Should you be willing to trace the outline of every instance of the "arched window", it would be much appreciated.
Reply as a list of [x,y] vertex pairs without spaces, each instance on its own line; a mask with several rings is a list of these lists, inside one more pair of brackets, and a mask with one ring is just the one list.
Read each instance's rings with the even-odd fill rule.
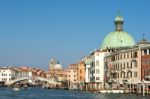
[[132,78],[132,72],[130,71],[127,72],[127,77],[130,78]]
[[125,72],[122,71],[121,74],[121,78],[125,78]]

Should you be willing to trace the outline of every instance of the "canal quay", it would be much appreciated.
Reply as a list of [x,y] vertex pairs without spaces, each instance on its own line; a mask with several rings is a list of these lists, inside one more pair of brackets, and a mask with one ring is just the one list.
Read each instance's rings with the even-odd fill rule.
[[18,91],[15,91],[10,88],[5,87],[1,87],[0,90],[0,99],[150,99],[150,97],[148,96],[144,96],[144,97],[140,95],[132,94],[115,94],[109,93],[111,94],[94,93],[82,91],[78,91],[64,90],[47,89],[45,89],[37,87],[33,87],[26,89],[22,89]]

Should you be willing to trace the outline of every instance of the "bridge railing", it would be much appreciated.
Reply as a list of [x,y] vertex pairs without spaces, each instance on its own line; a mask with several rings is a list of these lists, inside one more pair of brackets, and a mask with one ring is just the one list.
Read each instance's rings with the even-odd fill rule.
[[35,76],[31,77],[27,77],[17,78],[6,82],[6,85],[11,85],[17,82],[25,80],[29,80],[36,81],[37,80],[44,81],[50,84],[58,84],[58,82],[53,79],[49,79],[41,77]]

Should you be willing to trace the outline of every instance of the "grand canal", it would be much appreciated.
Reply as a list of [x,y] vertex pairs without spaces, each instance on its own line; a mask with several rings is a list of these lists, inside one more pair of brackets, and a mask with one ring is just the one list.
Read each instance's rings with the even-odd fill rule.
[[108,94],[94,93],[79,91],[60,90],[45,89],[39,88],[34,88],[22,89],[19,91],[15,91],[10,88],[0,88],[0,99],[150,99],[150,96],[148,96],[142,97],[141,95],[125,94]]

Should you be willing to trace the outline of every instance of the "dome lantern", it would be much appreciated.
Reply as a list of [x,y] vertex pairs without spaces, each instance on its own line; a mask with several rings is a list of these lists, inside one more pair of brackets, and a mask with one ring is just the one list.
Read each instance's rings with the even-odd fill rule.
[[115,18],[115,22],[114,22],[116,27],[115,30],[116,31],[123,31],[123,26],[124,20],[123,22],[123,18],[120,14]]

